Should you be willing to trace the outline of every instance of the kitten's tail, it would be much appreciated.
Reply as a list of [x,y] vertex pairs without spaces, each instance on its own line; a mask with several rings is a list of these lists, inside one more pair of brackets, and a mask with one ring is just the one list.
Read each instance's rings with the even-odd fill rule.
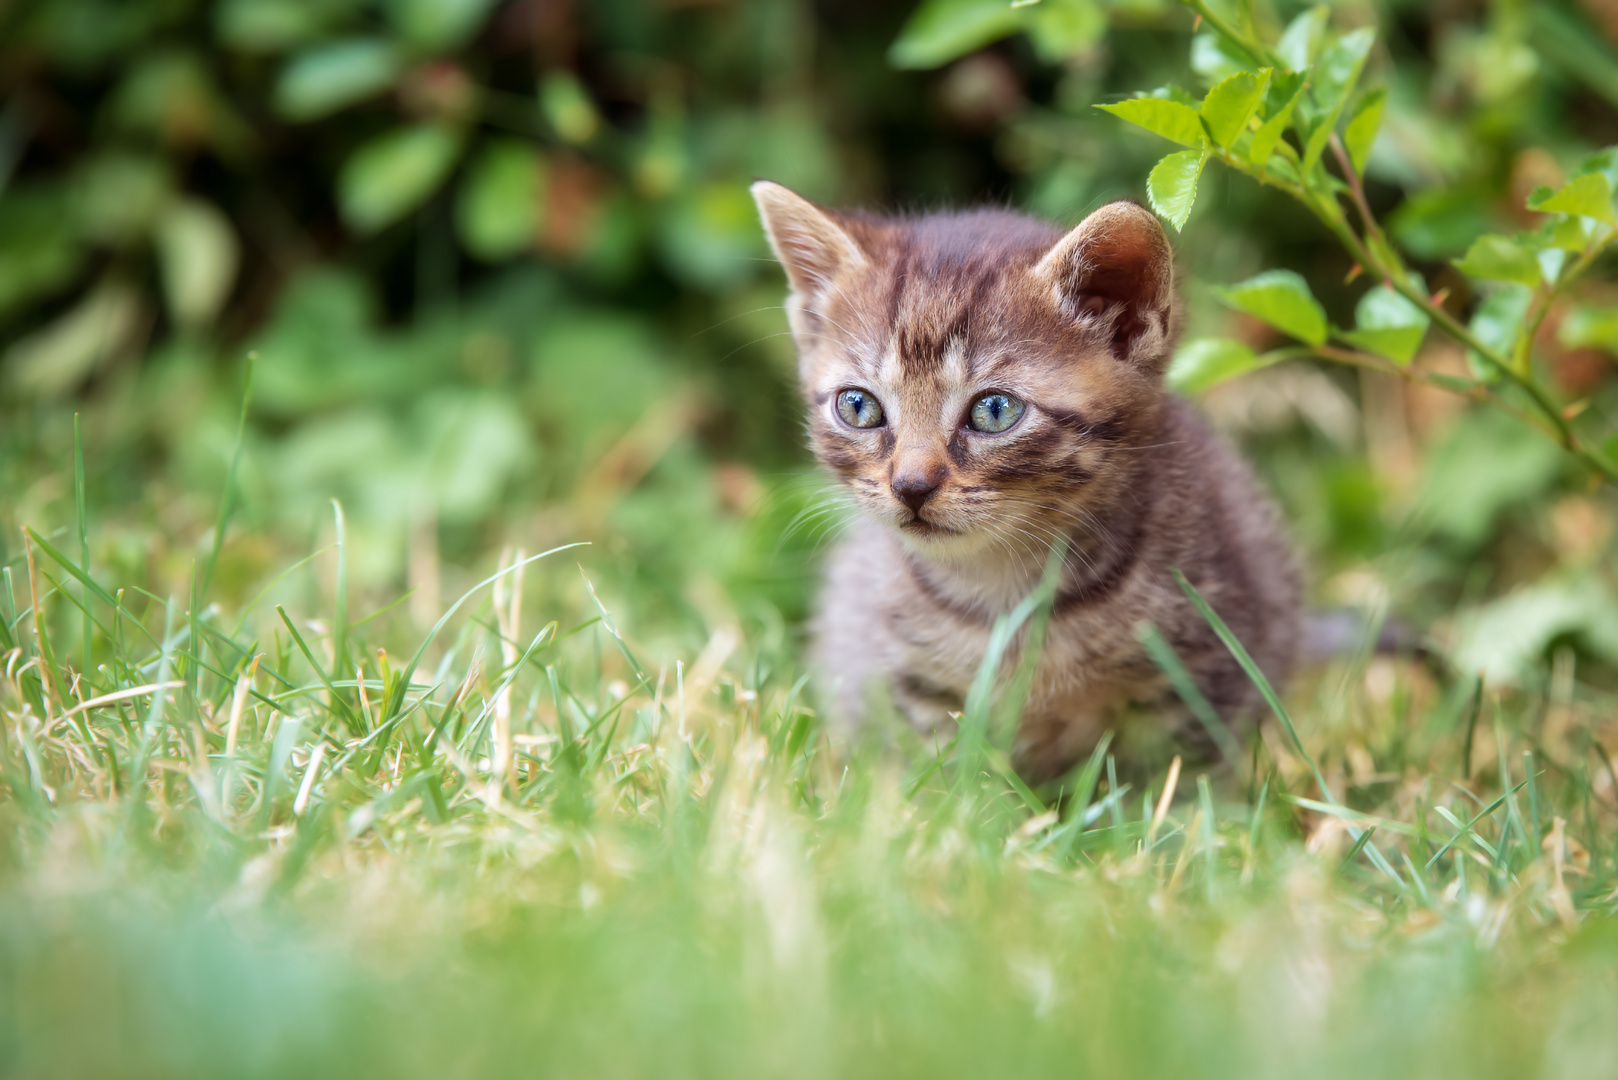
[[1361,652],[1379,655],[1403,655],[1426,661],[1436,658],[1436,653],[1420,635],[1405,623],[1390,617],[1374,628],[1364,613],[1349,608],[1309,611],[1305,616],[1302,658],[1306,663],[1320,663]]

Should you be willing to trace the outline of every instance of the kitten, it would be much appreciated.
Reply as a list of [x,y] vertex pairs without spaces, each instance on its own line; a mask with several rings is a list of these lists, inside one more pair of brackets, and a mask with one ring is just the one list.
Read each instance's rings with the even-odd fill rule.
[[1300,578],[1274,509],[1236,453],[1162,385],[1175,330],[1172,250],[1154,215],[1132,202],[1105,205],[1065,235],[1047,223],[1000,210],[891,219],[821,208],[776,184],[761,180],[752,187],[771,244],[790,281],[787,313],[799,354],[813,450],[859,507],[858,520],[830,558],[814,628],[814,660],[829,681],[833,719],[856,723],[880,692],[921,728],[947,724],[961,708],[995,620],[1036,589],[1056,542],[1068,549],[1043,651],[1015,742],[1014,762],[1031,783],[1056,778],[1091,749],[1128,704],[1169,705],[1173,694],[1136,637],[1137,625],[1149,620],[1172,645],[1220,714],[1234,723],[1257,713],[1257,691],[1169,575],[1177,566],[1218,611],[1272,681],[1280,684],[1292,666],[1300,635]]

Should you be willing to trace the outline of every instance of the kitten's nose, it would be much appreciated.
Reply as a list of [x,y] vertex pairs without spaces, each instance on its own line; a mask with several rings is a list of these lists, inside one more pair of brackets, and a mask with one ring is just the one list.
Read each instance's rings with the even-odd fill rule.
[[919,514],[921,507],[938,489],[944,477],[944,469],[934,468],[926,471],[907,471],[894,476],[890,484],[893,494],[915,514]]

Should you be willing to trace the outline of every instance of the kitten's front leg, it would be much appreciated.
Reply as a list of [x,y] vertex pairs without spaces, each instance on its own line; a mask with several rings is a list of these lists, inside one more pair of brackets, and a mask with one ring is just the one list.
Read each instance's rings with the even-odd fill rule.
[[1096,746],[1108,726],[1109,709],[1086,705],[1057,712],[1025,712],[1014,743],[1012,759],[1019,775],[1030,785],[1036,785],[1056,779],[1065,773]]

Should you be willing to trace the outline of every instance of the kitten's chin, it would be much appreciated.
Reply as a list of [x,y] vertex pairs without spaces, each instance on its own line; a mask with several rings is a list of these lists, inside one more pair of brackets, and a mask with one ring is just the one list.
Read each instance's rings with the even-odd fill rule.
[[960,530],[918,518],[889,525],[900,537],[905,546],[914,552],[937,559],[954,560],[973,557],[986,550],[990,543],[990,538],[981,532]]

